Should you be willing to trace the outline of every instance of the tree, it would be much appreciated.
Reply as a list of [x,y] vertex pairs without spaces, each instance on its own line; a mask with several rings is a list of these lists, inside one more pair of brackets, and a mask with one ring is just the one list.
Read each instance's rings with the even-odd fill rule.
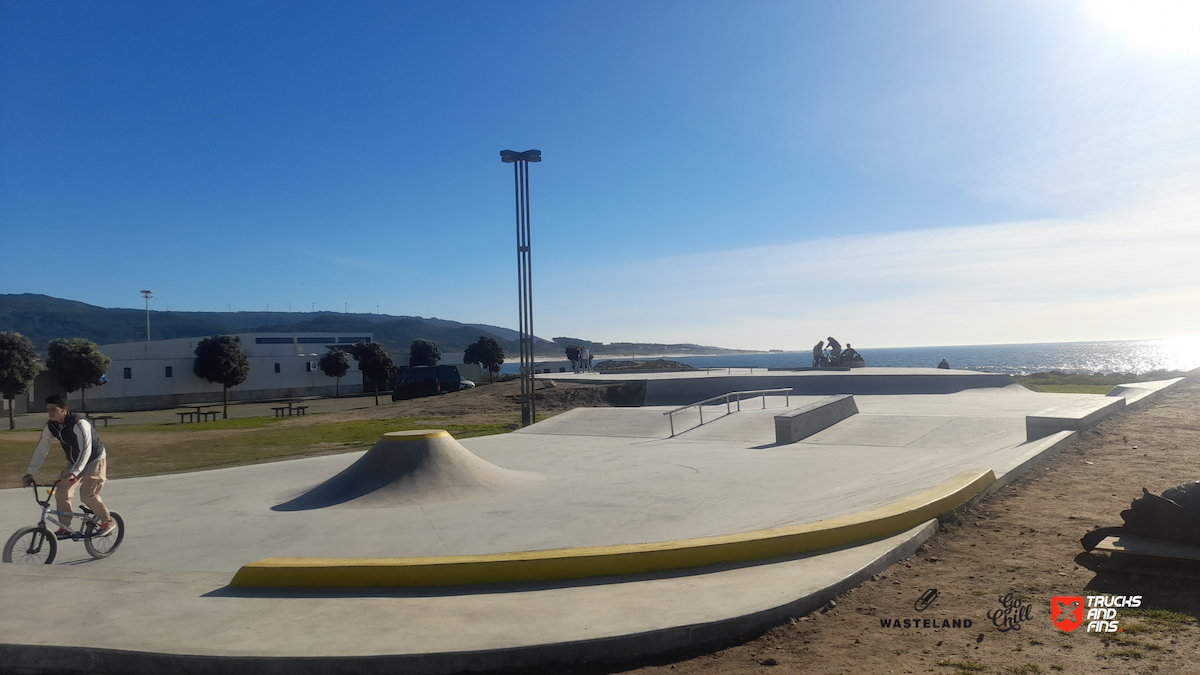
[[480,336],[478,341],[469,345],[465,350],[463,362],[467,364],[479,364],[489,371],[489,381],[498,372],[505,359],[505,353],[497,340],[488,336]]
[[320,359],[318,363],[319,367],[324,374],[329,377],[335,377],[335,397],[340,396],[340,378],[347,374],[349,367],[349,362],[346,353],[339,349],[334,349],[330,348]]
[[18,332],[2,331],[0,335],[0,392],[4,399],[10,400],[9,409],[10,430],[15,428],[14,412],[16,396],[25,392],[42,368],[37,358],[37,353],[32,341]]
[[218,335],[201,340],[195,350],[195,358],[193,371],[197,376],[210,382],[223,384],[223,419],[227,419],[228,389],[244,382],[250,369],[248,356],[241,348],[240,338],[226,335]]
[[86,401],[84,393],[87,388],[101,384],[111,363],[111,359],[100,352],[94,342],[81,338],[51,340],[48,347],[47,367],[52,377],[67,393],[81,391],[82,410],[86,410]]
[[437,344],[430,340],[422,338],[415,339],[410,348],[409,367],[428,366],[435,366],[441,360],[441,353]]
[[373,384],[375,395],[375,404],[378,405],[378,394],[381,383],[386,382],[388,378],[396,372],[397,368],[386,349],[379,343],[359,342],[352,347],[351,354],[358,364],[359,369]]

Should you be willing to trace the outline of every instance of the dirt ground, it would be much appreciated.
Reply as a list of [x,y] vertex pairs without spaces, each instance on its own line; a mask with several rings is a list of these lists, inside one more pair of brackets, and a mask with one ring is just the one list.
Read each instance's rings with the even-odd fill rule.
[[[722,675],[746,673],[842,673],[860,675],[904,673],[1200,673],[1200,580],[1098,571],[1107,557],[1084,553],[1078,539],[1097,525],[1121,525],[1120,513],[1146,488],[1155,493],[1200,478],[1200,377],[1195,374],[1145,408],[1116,414],[1090,430],[1062,453],[981,503],[956,523],[948,523],[911,558],[838,598],[818,612],[776,628],[752,641],[682,660],[610,671],[655,675]],[[1142,611],[1122,612],[1120,633],[1060,632],[1048,616],[1051,595],[1142,595]],[[972,619],[972,628],[902,629],[880,627],[883,619]],[[1002,600],[1006,595],[1020,626],[1004,631]],[[937,598],[922,612],[915,611],[915,602],[931,588],[937,588]]]

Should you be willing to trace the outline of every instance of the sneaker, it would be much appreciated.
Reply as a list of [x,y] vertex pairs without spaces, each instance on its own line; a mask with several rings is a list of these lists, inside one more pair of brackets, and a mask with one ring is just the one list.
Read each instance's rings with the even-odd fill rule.
[[58,540],[63,540],[70,539],[74,536],[72,533],[60,527],[54,534]]
[[101,537],[109,535],[115,530],[116,526],[115,520],[110,518],[110,519],[100,524],[99,529],[92,535],[94,536]]

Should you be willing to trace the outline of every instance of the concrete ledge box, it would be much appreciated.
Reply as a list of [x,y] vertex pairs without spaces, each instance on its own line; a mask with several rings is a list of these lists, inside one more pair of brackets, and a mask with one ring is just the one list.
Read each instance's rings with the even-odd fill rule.
[[1027,442],[1036,440],[1061,431],[1079,431],[1090,427],[1109,415],[1125,408],[1126,400],[1122,397],[1096,397],[1096,400],[1079,401],[1050,408],[1026,417]]
[[852,394],[839,394],[783,413],[775,417],[776,443],[781,444],[794,443],[808,437],[858,413],[858,409]]

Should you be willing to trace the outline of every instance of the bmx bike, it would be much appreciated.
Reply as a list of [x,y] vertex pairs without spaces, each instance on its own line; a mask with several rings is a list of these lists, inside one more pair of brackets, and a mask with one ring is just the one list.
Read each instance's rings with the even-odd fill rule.
[[[2,559],[3,563],[29,563],[52,564],[57,554],[58,538],[47,526],[48,521],[69,532],[71,541],[82,541],[89,554],[95,559],[110,557],[123,542],[124,530],[123,518],[115,512],[109,512],[115,524],[113,530],[103,535],[95,534],[100,531],[100,521],[88,507],[81,506],[82,512],[63,512],[52,510],[50,503],[60,481],[47,485],[32,484],[35,500],[42,508],[41,520],[37,525],[20,529],[12,535],[4,546]],[[82,525],[81,529],[75,530],[63,525],[55,516],[79,518]],[[48,488],[45,500],[38,499],[38,487]]]

